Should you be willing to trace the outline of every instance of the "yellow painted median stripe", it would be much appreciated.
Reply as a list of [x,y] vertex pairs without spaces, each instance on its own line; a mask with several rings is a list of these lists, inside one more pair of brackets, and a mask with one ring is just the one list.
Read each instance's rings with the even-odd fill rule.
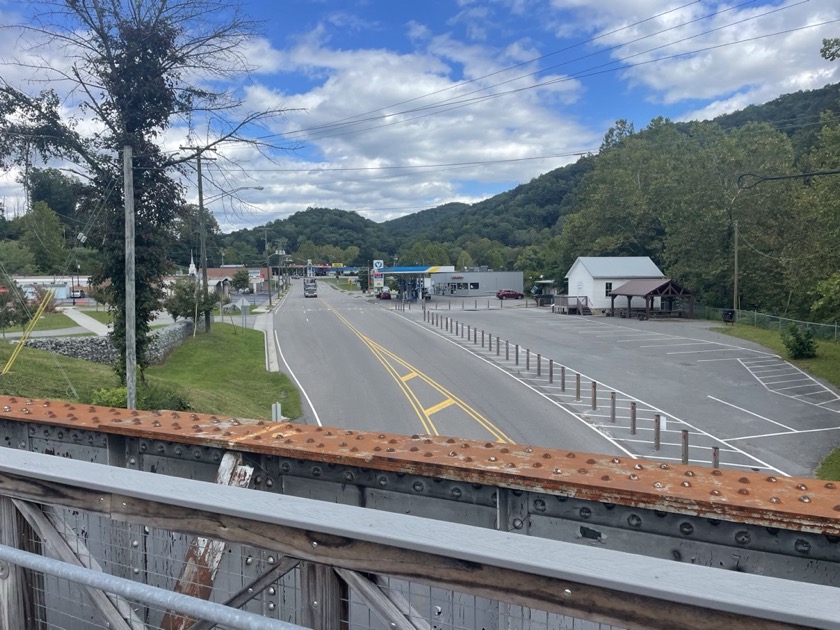
[[428,416],[432,415],[456,403],[454,400],[450,398],[439,403],[438,404],[424,410],[424,413]]

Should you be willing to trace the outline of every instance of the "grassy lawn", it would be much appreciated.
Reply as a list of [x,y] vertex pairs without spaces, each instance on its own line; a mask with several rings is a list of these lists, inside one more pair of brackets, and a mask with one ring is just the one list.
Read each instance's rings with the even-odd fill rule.
[[150,367],[146,372],[149,379],[157,379],[170,384],[176,384],[187,396],[197,412],[255,418],[271,418],[271,403],[281,402],[284,417],[296,418],[301,415],[301,404],[297,390],[285,375],[265,371],[264,337],[263,332],[217,323],[212,326],[210,335],[201,334],[189,339],[172,354],[164,365]]
[[78,309],[86,315],[98,321],[103,324],[109,324],[112,322],[112,318],[111,314],[106,308],[97,310],[93,309]]
[[357,279],[353,277],[354,282],[350,282],[348,277],[342,277],[336,278],[319,278],[318,282],[323,282],[345,291],[354,292],[360,292],[361,289]]
[[[254,418],[271,418],[271,403],[281,402],[284,416],[294,418],[302,414],[298,391],[284,374],[265,372],[263,333],[240,328],[217,323],[209,335],[200,334],[185,341],[170,357],[164,365],[151,367],[146,371],[147,379],[174,389],[188,399],[195,412]],[[24,347],[9,373],[0,377],[0,394],[83,402],[90,402],[93,391],[118,387],[117,377],[110,367]],[[0,343],[0,366],[4,366],[14,347],[11,343]]]
[[[74,320],[61,313],[47,313],[43,314],[34,330],[39,331],[56,330],[66,328],[76,327],[77,325]],[[24,326],[9,327],[4,332],[23,332]],[[1,338],[3,333],[0,333]]]
[[[713,328],[714,331],[757,343],[772,350],[807,373],[822,379],[836,387],[840,387],[840,344],[827,341],[817,341],[817,356],[811,359],[801,360],[792,360],[787,358],[787,351],[778,332],[755,327],[745,324],[738,324],[734,326],[725,326]],[[821,479],[834,480],[840,480],[840,448],[833,451],[821,464],[816,471],[816,476]]]

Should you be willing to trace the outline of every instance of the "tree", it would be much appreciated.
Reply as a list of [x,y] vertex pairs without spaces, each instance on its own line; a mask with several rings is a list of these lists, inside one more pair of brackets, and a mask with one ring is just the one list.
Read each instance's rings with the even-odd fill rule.
[[32,204],[42,201],[46,203],[56,214],[66,230],[65,246],[69,247],[71,242],[75,242],[81,232],[84,239],[84,225],[77,220],[77,205],[83,185],[79,179],[70,176],[56,169],[50,168],[45,169],[33,168],[29,173],[29,191]]
[[35,203],[30,211],[25,215],[24,220],[25,229],[21,241],[33,255],[36,267],[41,273],[64,273],[66,264],[63,231],[59,218],[44,201],[40,201]]
[[31,274],[35,273],[35,259],[32,253],[28,249],[18,242],[12,241],[0,241],[0,274],[7,275],[14,275]]
[[0,329],[5,337],[6,329],[10,327],[24,325],[31,320],[32,310],[27,307],[27,299],[22,289],[5,274],[0,274]]
[[231,280],[231,286],[236,290],[248,289],[249,284],[249,274],[247,270],[243,269],[238,269],[234,274]]
[[193,277],[178,278],[170,288],[170,292],[164,301],[164,307],[176,322],[178,318],[188,319],[202,316],[207,312],[212,311],[215,305],[215,296],[209,295],[207,302],[203,301],[203,296],[200,290],[200,283]]
[[840,38],[827,38],[822,40],[821,56],[827,60],[834,61],[840,58]]
[[[79,206],[83,217],[92,226],[90,239],[104,254],[100,267],[91,276],[104,290],[114,315],[113,339],[122,356],[116,370],[124,380],[125,356],[125,256],[121,240],[113,236],[125,234],[122,197],[112,191],[123,189],[123,147],[132,147],[136,229],[135,267],[137,364],[144,373],[149,322],[161,304],[163,279],[172,266],[166,250],[172,245],[171,227],[183,203],[183,190],[174,177],[185,163],[232,140],[248,141],[243,132],[283,113],[278,109],[246,113],[234,121],[242,106],[225,91],[212,91],[213,78],[229,78],[249,70],[243,47],[255,34],[255,24],[244,16],[240,7],[223,0],[125,0],[119,3],[102,0],[74,0],[70,2],[45,2],[26,31],[62,49],[69,70],[53,67],[54,77],[73,83],[81,100],[64,102],[54,91],[31,95],[9,84],[0,85],[0,150],[0,167],[28,163],[33,153],[45,160],[61,158],[73,161],[89,180]],[[186,155],[172,158],[159,146],[164,133],[179,116],[207,129],[210,139]],[[94,135],[82,137],[72,118],[95,117]],[[259,141],[249,141],[265,153],[276,148]],[[203,88],[188,83],[200,76]]]

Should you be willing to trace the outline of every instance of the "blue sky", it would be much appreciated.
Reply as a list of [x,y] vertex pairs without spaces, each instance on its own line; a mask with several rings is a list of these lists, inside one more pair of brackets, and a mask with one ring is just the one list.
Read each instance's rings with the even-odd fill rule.
[[[207,166],[210,193],[223,196],[213,207],[223,231],[254,226],[316,206],[353,210],[377,222],[453,201],[475,202],[508,189],[596,150],[609,127],[618,118],[630,119],[639,130],[657,115],[677,120],[704,119],[800,90],[817,88],[840,80],[840,63],[829,63],[818,55],[823,37],[840,37],[840,3],[835,0],[746,1],[630,0],[372,0],[358,2],[333,0],[248,0],[242,5],[248,15],[262,21],[262,36],[242,52],[255,69],[246,79],[229,84],[252,108],[287,107],[287,115],[264,132],[298,150],[265,156],[241,147],[230,147],[223,159]],[[12,174],[0,180],[7,209],[18,194]],[[0,20],[13,24],[21,4],[0,2]],[[174,150],[185,142],[186,130],[175,126],[164,140]],[[0,45],[3,61],[16,53],[12,39]],[[3,65],[3,77],[15,83],[15,67]],[[245,187],[231,197],[223,192]]]

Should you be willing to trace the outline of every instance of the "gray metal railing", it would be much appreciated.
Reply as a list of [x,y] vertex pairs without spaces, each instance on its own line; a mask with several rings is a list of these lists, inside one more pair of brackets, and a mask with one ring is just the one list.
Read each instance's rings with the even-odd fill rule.
[[[354,592],[387,628],[415,629],[424,626],[413,602],[386,598],[370,575],[414,582],[486,599],[474,600],[471,616],[491,610],[494,620],[503,615],[498,606],[524,606],[552,615],[563,615],[603,623],[652,628],[762,627],[771,629],[796,627],[840,628],[840,599],[837,588],[641,556],[605,549],[401,514],[179,478],[0,447],[0,502],[6,497],[31,507],[41,504],[56,506],[65,513],[83,513],[102,522],[75,534],[92,545],[94,538],[114,535],[107,524],[127,524],[145,534],[154,529],[199,538],[203,550],[215,542],[228,545],[236,563],[243,570],[253,564],[255,554],[238,552],[238,545],[261,547],[267,566],[290,556],[309,566],[334,569],[325,572],[309,569],[300,579],[300,618],[289,621],[317,628],[338,628],[348,623],[346,587]],[[8,563],[25,565],[33,559],[9,552],[7,540],[0,556],[0,575],[10,575]],[[138,566],[165,565],[173,549],[169,553],[138,561]],[[144,544],[129,537],[124,553],[141,553]],[[130,596],[146,602],[147,594],[138,587]],[[346,572],[345,590],[331,586]],[[109,578],[95,588],[115,589]],[[133,569],[132,580],[144,574],[142,569]],[[170,581],[177,578],[177,569],[170,568]],[[45,548],[61,541],[43,540]],[[202,611],[214,621],[216,612]]]

